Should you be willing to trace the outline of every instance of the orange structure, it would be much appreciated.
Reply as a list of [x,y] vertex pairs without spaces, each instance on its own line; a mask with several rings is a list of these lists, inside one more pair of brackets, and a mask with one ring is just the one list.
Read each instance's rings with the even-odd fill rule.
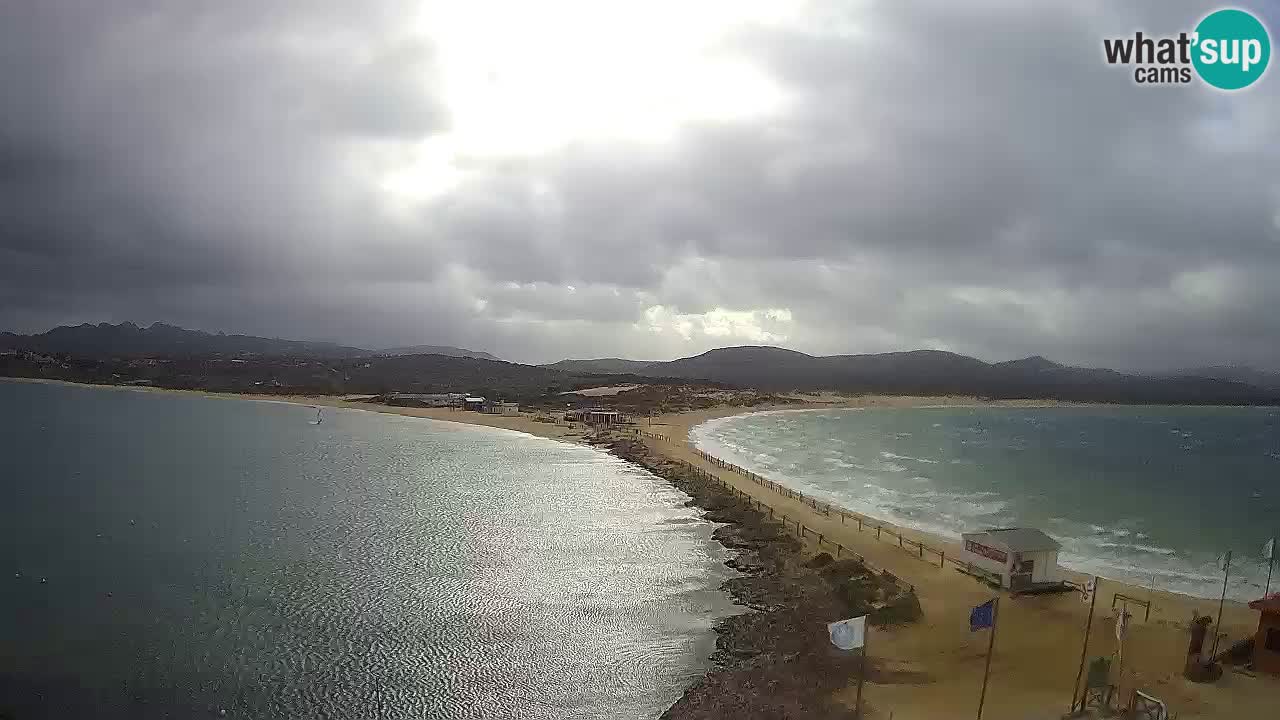
[[1255,639],[1253,665],[1257,670],[1272,674],[1280,675],[1280,592],[1276,592],[1249,603],[1251,609],[1259,610],[1261,614],[1259,625]]

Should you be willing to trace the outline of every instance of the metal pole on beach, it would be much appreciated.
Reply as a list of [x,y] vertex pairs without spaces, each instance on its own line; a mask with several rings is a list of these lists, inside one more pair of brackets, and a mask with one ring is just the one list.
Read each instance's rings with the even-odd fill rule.
[[855,716],[856,720],[862,720],[863,716],[863,704],[862,700],[863,686],[866,673],[867,651],[866,647],[870,632],[864,632],[863,642],[860,659],[859,668],[859,674],[856,693]]
[[[1115,694],[1119,696],[1121,687],[1123,683],[1124,657],[1123,654],[1124,640],[1127,635],[1128,624],[1128,620],[1131,614],[1127,610],[1127,605],[1122,605],[1117,621],[1116,633],[1118,642],[1117,649],[1118,660],[1117,677],[1115,689]],[[1124,702],[1121,695],[1120,702]]]
[[1269,549],[1268,556],[1269,561],[1268,572],[1264,594],[1264,598],[1268,595],[1272,577],[1272,572],[1274,567],[1275,553],[1275,535],[1273,537],[1268,545]]
[[988,652],[986,658],[983,681],[977,713],[977,720],[981,720],[989,676],[989,674],[995,639],[998,620],[999,597],[997,596],[993,602],[992,622]]
[[1078,701],[1083,711],[1084,701],[1080,697],[1080,685],[1086,663],[1091,628],[1098,592],[1099,578],[1095,576],[1092,583],[1093,589],[1091,595],[1090,607],[1085,628],[1079,667],[1073,688],[1071,708],[1068,712],[1075,713]]
[[1210,662],[1216,654],[1216,650],[1221,632],[1221,622],[1229,573],[1229,570],[1232,554],[1229,549],[1225,554],[1223,563],[1224,579],[1218,614],[1214,632],[1214,639],[1210,655]]

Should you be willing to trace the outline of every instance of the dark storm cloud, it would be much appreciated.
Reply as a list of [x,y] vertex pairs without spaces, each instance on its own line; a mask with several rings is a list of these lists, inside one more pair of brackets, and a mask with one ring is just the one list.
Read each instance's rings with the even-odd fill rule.
[[[369,344],[433,342],[478,346],[514,359],[553,360],[566,355],[673,356],[780,334],[791,347],[816,352],[857,352],[937,346],[999,360],[1038,352],[1065,361],[1136,368],[1234,362],[1280,367],[1280,282],[1280,147],[1274,141],[1280,90],[1273,72],[1248,92],[1226,95],[1199,86],[1142,88],[1102,60],[1102,37],[1186,30],[1213,5],[1154,1],[1138,3],[900,2],[814,4],[795,21],[738,30],[719,49],[752,63],[781,89],[781,109],[738,119],[688,123],[664,143],[588,138],[528,158],[466,158],[461,182],[446,193],[400,205],[387,201],[374,159],[407,153],[414,143],[450,131],[431,42],[405,32],[406,4],[212,3],[198,12],[164,3],[42,3],[0,11],[0,79],[11,111],[0,117],[0,324],[34,331],[54,322],[138,319]],[[1274,25],[1275,6],[1254,8]]]
[[[4,320],[34,329],[55,320],[163,318],[168,309],[202,296],[209,305],[185,316],[240,327],[263,307],[227,308],[265,288],[277,291],[275,307],[286,313],[304,310],[289,299],[299,285],[373,277],[431,276],[435,270],[420,261],[406,263],[404,230],[384,221],[346,154],[353,145],[429,135],[448,121],[431,92],[431,48],[396,36],[397,17],[375,4],[266,3],[46,2],[10,4],[0,11],[0,87],[5,88],[5,112],[0,119],[0,251],[3,255]],[[247,323],[286,334],[290,316]]]
[[[1276,148],[1254,125],[1276,114],[1274,82],[1237,97],[1191,88],[1137,88],[1122,70],[1100,62],[1100,38],[1143,28],[1174,33],[1204,14],[1205,6],[1154,4],[1123,14],[1101,5],[1054,7],[1020,4],[880,3],[870,15],[850,9],[851,35],[819,26],[760,30],[741,39],[742,46],[774,73],[793,98],[795,109],[780,121],[761,125],[701,128],[684,133],[682,152],[617,170],[607,156],[570,154],[552,157],[541,170],[572,204],[562,236],[597,262],[569,276],[569,283],[591,279],[651,291],[685,253],[732,265],[732,279],[695,274],[657,294],[689,314],[720,308],[792,308],[798,321],[790,344],[824,352],[881,350],[928,345],[1002,358],[1041,352],[1072,361],[1133,368],[1236,361],[1280,365],[1275,324],[1265,309],[1280,300],[1280,289],[1265,280],[1278,270]],[[819,282],[832,265],[847,279]]]

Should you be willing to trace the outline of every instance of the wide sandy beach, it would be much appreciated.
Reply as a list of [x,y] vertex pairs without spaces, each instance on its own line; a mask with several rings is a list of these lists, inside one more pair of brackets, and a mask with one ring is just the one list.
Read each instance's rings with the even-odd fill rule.
[[[939,569],[935,555],[927,562],[887,537],[826,515],[797,500],[784,497],[732,471],[714,467],[695,452],[688,431],[709,419],[765,410],[846,407],[919,407],[943,405],[986,405],[973,398],[941,397],[821,397],[799,404],[754,408],[726,407],[654,417],[639,428],[662,438],[645,440],[653,450],[711,471],[746,494],[850,549],[915,585],[925,615],[922,622],[875,632],[868,643],[873,657],[912,681],[866,687],[866,699],[874,707],[892,710],[894,720],[961,718],[975,714],[988,638],[986,632],[970,633],[968,626],[969,609],[994,597],[993,590],[949,566]],[[1181,677],[1189,637],[1187,627],[1193,613],[1215,617],[1218,602],[1102,580],[1089,643],[1089,657],[1113,657],[1116,649],[1112,602],[1116,593],[1152,602],[1149,621],[1139,607],[1124,647],[1123,692],[1135,687],[1164,700],[1179,718],[1275,718],[1280,679],[1228,672],[1215,684],[1194,684]],[[1001,593],[999,626],[984,717],[991,720],[1059,717],[1067,711],[1080,658],[1082,637],[1088,610],[1076,593],[1017,597]],[[501,416],[447,409],[397,407],[325,397],[249,396],[234,397],[382,412],[508,429],[569,442],[584,442],[583,430],[534,420],[531,415]],[[1242,604],[1227,602],[1222,626],[1229,642],[1254,633],[1259,615]],[[900,534],[959,555],[960,549],[954,540],[903,529]],[[1053,403],[1020,402],[1000,404],[1039,406]],[[847,702],[853,706],[853,684],[847,689]],[[129,388],[149,392],[184,392]],[[823,623],[838,618],[814,618]]]
[[[736,487],[861,555],[915,585],[925,615],[921,623],[878,633],[872,655],[929,679],[923,684],[886,685],[870,689],[867,697],[894,711],[894,719],[967,717],[975,710],[986,650],[987,633],[971,633],[968,628],[969,609],[995,596],[988,587],[948,566],[939,569],[936,555],[922,562],[914,549],[903,550],[886,532],[878,542],[875,532],[829,517],[801,502],[778,495],[735,472],[712,468],[694,453],[688,439],[690,429],[710,419],[737,414],[732,408],[657,417],[648,431],[671,438],[670,442],[650,441],[655,448],[713,471]],[[1112,656],[1116,649],[1112,601],[1115,593],[1152,602],[1149,621],[1139,607],[1130,608],[1137,615],[1125,643],[1122,689],[1135,687],[1164,700],[1179,718],[1261,718],[1275,716],[1280,680],[1227,673],[1214,685],[1190,683],[1181,674],[1189,638],[1187,626],[1193,612],[1214,617],[1219,602],[1128,585],[1103,579],[1089,642],[1089,657]],[[984,718],[1050,718],[1066,713],[1077,671],[1088,609],[1077,594],[1014,597],[1002,592],[999,627]],[[981,404],[971,398],[866,397],[840,404],[844,406],[912,407]],[[1226,603],[1222,627],[1230,642],[1254,633],[1259,615],[1242,603]],[[944,549],[948,556],[959,556],[961,549],[955,540],[895,527],[904,537]],[[1088,577],[1068,572],[1069,578],[1083,583]],[[1044,405],[1030,401],[1019,406]]]

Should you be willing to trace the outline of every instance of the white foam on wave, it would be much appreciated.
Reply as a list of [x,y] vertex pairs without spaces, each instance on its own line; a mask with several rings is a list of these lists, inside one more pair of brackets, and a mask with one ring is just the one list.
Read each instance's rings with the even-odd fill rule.
[[880,454],[881,457],[891,460],[904,460],[929,464],[938,464],[939,461],[933,459],[916,457],[897,454],[892,452],[882,451]]
[[[946,457],[948,448],[939,448],[942,460],[914,457],[889,451],[878,452],[874,460],[856,455],[847,438],[832,438],[834,451],[813,458],[816,472],[804,473],[800,462],[784,473],[764,464],[778,459],[759,448],[775,441],[755,427],[732,433],[723,420],[699,425],[691,434],[698,446],[712,454],[747,467],[805,493],[861,513],[902,526],[953,538],[975,527],[1013,525],[1026,521],[1013,514],[1009,501],[995,493],[949,491],[936,486],[934,479],[919,473],[924,464],[973,465],[973,460]],[[1152,542],[1141,518],[1121,518],[1108,526],[1053,516],[1046,527],[1063,545],[1059,562],[1072,569],[1146,587],[1154,574],[1157,588],[1202,597],[1216,597],[1223,581],[1213,559]],[[1258,567],[1254,559],[1237,558],[1227,595],[1237,599],[1252,599],[1266,573],[1265,563]],[[967,442],[977,445],[991,444],[974,436],[987,432],[982,428],[959,428],[972,434]],[[1178,427],[1176,435],[1185,438],[1191,434]],[[1280,461],[1280,451],[1267,454]]]
[[1103,548],[1112,548],[1130,550],[1134,550],[1145,553],[1173,556],[1177,554],[1176,550],[1162,547],[1128,543],[1122,543],[1106,541],[1101,541],[1093,543],[1096,547]]

